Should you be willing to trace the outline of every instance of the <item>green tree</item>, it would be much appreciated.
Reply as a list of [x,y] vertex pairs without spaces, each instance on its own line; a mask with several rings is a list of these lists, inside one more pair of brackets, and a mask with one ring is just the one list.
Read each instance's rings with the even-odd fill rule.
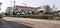
[[52,10],[52,8],[48,5],[46,5],[45,10],[45,14],[50,14]]

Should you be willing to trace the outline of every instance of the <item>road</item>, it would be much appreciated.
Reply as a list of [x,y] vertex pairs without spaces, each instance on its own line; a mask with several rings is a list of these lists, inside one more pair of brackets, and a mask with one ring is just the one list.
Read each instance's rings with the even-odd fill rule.
[[0,26],[2,28],[6,28],[4,27],[9,28],[60,28],[60,24],[58,24],[48,23],[47,20],[37,19],[27,18],[23,18],[11,17],[2,17],[4,18],[0,20],[0,22],[3,22],[1,23],[0,24],[2,24],[3,27]]
[[[21,23],[16,22],[9,20],[10,21],[5,20],[5,18],[1,19],[0,20],[0,28],[33,28],[33,27],[26,25],[25,25]],[[10,19],[10,18],[9,17],[9,19]]]

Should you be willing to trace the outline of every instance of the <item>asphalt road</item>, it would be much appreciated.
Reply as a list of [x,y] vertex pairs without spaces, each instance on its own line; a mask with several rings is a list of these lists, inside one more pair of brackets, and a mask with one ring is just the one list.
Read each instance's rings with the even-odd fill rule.
[[2,22],[0,24],[2,24],[0,27],[1,28],[60,28],[60,24],[48,23],[47,20],[36,19],[28,18],[22,18],[10,17],[2,17],[4,18],[0,20]]
[[0,28],[33,28],[33,27],[22,24],[12,21],[7,21],[3,19],[0,19]]
[[6,26],[1,22],[1,18],[0,20],[0,28],[6,28]]
[[[4,17],[4,20],[7,20],[7,21],[13,21],[13,22],[10,22],[10,25],[15,26],[16,25],[17,28],[19,28],[19,25],[21,25],[22,26],[21,24],[19,24],[19,23],[29,24],[29,25],[32,25],[33,27],[30,27],[30,26],[28,28],[60,28],[60,24],[55,24],[55,23],[48,23],[47,20],[41,20],[41,19],[32,19],[32,18],[16,18],[16,17]],[[18,23],[18,22],[20,22]],[[16,22],[17,22],[17,23]],[[13,24],[13,25],[12,24]],[[17,24],[17,25],[16,24]],[[24,26],[24,25],[23,26]],[[22,27],[21,28],[22,28]]]

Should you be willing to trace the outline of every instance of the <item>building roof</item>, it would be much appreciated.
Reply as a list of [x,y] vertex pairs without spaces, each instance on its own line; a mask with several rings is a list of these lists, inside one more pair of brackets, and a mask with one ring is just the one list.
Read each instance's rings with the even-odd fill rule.
[[23,6],[15,6],[18,8],[28,8],[35,9],[39,9],[35,7]]

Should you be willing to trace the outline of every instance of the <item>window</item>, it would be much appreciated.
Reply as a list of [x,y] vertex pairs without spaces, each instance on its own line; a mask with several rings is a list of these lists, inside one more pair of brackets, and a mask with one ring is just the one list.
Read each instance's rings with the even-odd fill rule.
[[18,8],[17,8],[15,9],[14,10],[14,11],[18,11]]

